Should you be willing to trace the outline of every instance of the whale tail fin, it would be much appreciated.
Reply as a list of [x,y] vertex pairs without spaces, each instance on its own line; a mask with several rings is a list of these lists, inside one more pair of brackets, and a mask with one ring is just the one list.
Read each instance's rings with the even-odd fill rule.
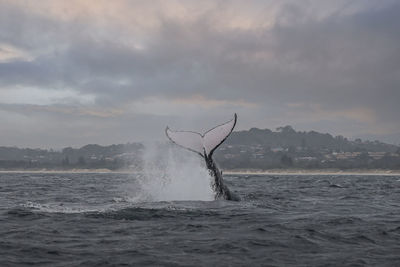
[[233,130],[236,124],[237,119],[237,115],[235,112],[234,118],[229,121],[224,123],[209,130],[203,134],[198,133],[189,131],[171,131],[168,126],[166,129],[166,134],[169,139],[174,143],[180,146],[198,154],[203,157],[211,157],[213,153],[227,138]]

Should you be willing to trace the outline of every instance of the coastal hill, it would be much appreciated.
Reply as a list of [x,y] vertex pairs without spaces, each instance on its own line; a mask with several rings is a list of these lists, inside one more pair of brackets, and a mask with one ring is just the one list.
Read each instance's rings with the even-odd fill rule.
[[268,129],[263,129],[253,128],[247,131],[240,131],[234,132],[215,154],[222,167],[230,169],[244,168],[245,169],[251,168],[264,170],[271,168],[291,168],[310,169],[323,168],[350,169],[354,168],[369,169],[373,168],[390,169],[400,169],[400,147],[395,145],[383,143],[377,140],[373,141],[357,139],[352,141],[342,136],[333,136],[327,133],[319,133],[315,131],[304,132],[296,131],[290,126],[278,127],[275,132]]
[[[342,136],[333,136],[327,133],[319,133],[314,131],[304,132],[294,130],[291,126],[278,127],[275,132],[274,130],[253,128],[249,130],[233,132],[223,145],[217,150],[215,156],[218,163],[225,169],[257,169],[264,170],[274,168],[323,169],[327,168],[344,169],[400,169],[400,147],[378,141],[349,140]],[[143,163],[143,154],[145,147],[141,142],[106,146],[91,144],[78,148],[67,147],[59,151],[40,149],[9,147],[0,147],[0,170],[39,169],[59,169],[64,170],[80,168],[91,169],[103,168],[112,170],[127,169],[141,170]]]
[[304,132],[296,131],[290,126],[278,127],[275,132],[268,129],[263,129],[253,128],[247,131],[241,131],[233,132],[227,140],[225,144],[232,145],[244,145],[248,146],[261,145],[263,146],[288,148],[293,147],[308,149],[321,150],[329,149],[330,150],[350,152],[358,151],[391,152],[395,152],[400,148],[397,146],[376,141],[363,141],[358,139],[351,141],[341,135],[334,137],[328,133],[319,133],[315,131]]

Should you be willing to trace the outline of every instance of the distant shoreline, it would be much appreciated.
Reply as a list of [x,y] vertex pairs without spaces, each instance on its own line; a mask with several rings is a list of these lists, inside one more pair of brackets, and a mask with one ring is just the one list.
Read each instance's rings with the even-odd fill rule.
[[[369,170],[355,169],[346,170],[328,169],[318,169],[314,170],[296,169],[277,169],[263,170],[241,169],[239,170],[224,170],[223,173],[227,175],[380,175],[393,176],[400,175],[400,170],[393,170],[373,169]],[[98,169],[81,169],[59,170],[44,169],[22,170],[6,170],[2,169],[4,170],[0,170],[0,174],[5,173],[72,173],[111,173],[109,174],[115,173],[128,174],[141,173],[141,171],[127,170],[120,170]]]
[[382,170],[378,169],[364,170],[357,169],[351,170],[339,170],[325,169],[327,170],[321,169],[312,170],[294,169],[273,169],[269,170],[263,170],[259,171],[255,170],[227,170],[222,173],[229,175],[380,175],[393,176],[400,175],[400,170]]

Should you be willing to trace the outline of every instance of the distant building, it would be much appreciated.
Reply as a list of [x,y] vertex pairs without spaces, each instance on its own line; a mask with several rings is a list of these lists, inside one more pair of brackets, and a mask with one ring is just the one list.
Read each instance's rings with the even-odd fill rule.
[[378,159],[380,159],[384,157],[386,153],[387,152],[368,152],[368,155],[373,158],[377,160]]

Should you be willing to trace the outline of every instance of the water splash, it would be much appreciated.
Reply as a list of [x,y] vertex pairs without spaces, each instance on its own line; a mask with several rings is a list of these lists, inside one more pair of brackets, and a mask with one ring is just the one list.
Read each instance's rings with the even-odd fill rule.
[[184,200],[198,200],[209,201],[214,199],[211,187],[211,178],[207,170],[199,157],[192,153],[179,148],[173,147],[169,145],[155,144],[147,144],[143,157],[144,167],[143,172],[135,177],[138,183],[138,189],[135,195],[132,199],[134,201],[161,201]]

